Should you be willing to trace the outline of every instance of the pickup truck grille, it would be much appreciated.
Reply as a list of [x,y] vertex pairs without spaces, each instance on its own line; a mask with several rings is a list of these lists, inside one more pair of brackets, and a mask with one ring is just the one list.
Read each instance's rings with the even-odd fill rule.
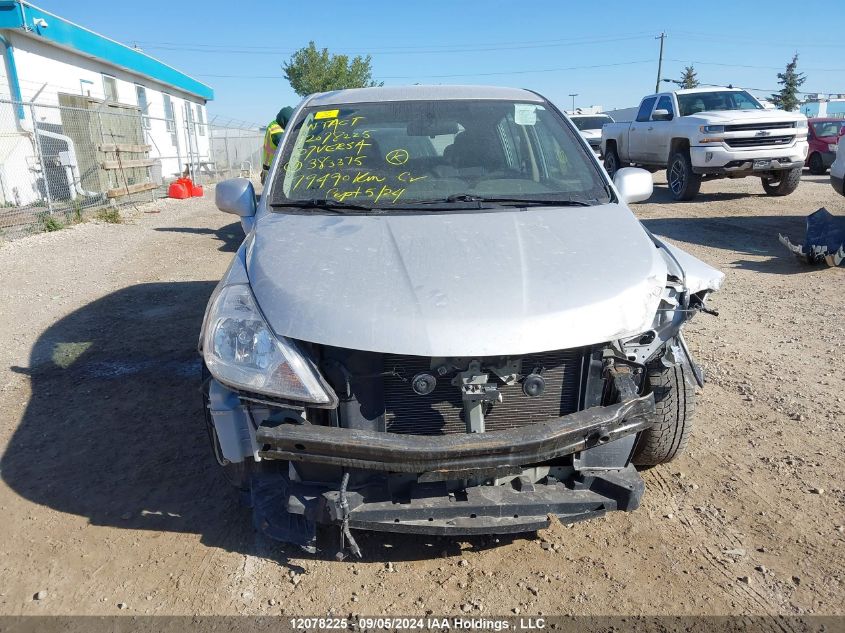
[[736,148],[762,147],[781,146],[790,144],[795,137],[791,136],[770,136],[726,139],[725,142],[729,147]]
[[765,123],[733,124],[725,126],[725,131],[729,132],[738,131],[753,131],[762,130],[785,129],[791,129],[795,127],[795,122],[767,122]]
[[[522,356],[522,373],[529,373],[536,367],[541,367],[546,386],[543,395],[533,398],[525,395],[519,383],[509,386],[499,384],[504,401],[490,405],[485,414],[485,431],[493,431],[519,427],[544,421],[577,411],[579,406],[582,366],[587,349],[578,348]],[[440,435],[466,432],[462,399],[459,387],[452,385],[449,377],[439,379],[433,392],[426,396],[415,394],[409,383],[395,375],[387,375],[384,380],[385,426],[387,432],[422,435]],[[408,380],[418,373],[430,371],[430,359],[426,357],[384,355],[384,371],[398,374]]]

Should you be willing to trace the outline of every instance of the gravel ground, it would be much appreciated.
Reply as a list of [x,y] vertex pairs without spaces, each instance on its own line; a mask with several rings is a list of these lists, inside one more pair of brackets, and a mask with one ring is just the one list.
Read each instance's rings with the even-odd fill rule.
[[671,464],[645,471],[646,493],[640,510],[566,527],[557,525],[538,534],[468,540],[359,534],[365,560],[341,563],[309,557],[258,536],[209,454],[198,395],[196,339],[206,301],[243,235],[231,218],[214,210],[211,198],[160,202],[153,213],[137,213],[122,225],[89,223],[0,245],[0,444],[3,450],[0,495],[0,613],[5,614],[514,614],[845,614],[845,494],[842,465],[845,461],[845,322],[842,317],[845,269],[810,268],[789,255],[777,240],[778,231],[801,237],[805,215],[821,206],[845,214],[845,200],[834,193],[825,177],[806,176],[796,194],[783,198],[764,197],[758,180],[706,182],[696,202],[672,204],[659,174],[654,198],[633,208],[650,229],[726,272],[726,286],[712,301],[722,316],[699,315],[688,329],[688,339],[710,379],[700,396],[695,431],[686,455]]

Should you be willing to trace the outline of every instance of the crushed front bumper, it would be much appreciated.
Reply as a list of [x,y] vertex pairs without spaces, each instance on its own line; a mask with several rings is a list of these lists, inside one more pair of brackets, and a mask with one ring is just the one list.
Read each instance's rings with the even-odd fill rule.
[[[504,431],[440,436],[417,436],[319,426],[286,424],[258,428],[257,441],[264,459],[316,464],[329,468],[343,467],[358,475],[345,493],[332,485],[296,481],[283,472],[259,475],[253,480],[252,497],[256,527],[271,537],[313,548],[318,524],[341,525],[365,530],[447,535],[498,534],[537,530],[548,525],[551,514],[568,523],[595,517],[614,510],[635,510],[645,489],[641,477],[628,461],[635,435],[652,424],[653,394],[608,406],[591,408],[547,422]],[[577,466],[562,480],[550,475],[535,482],[522,471],[578,452]],[[403,478],[411,482],[397,495],[389,483],[390,478]]]
[[314,549],[317,525],[341,525],[346,517],[348,528],[373,531],[455,536],[469,535],[519,533],[539,530],[548,526],[552,514],[565,524],[599,517],[611,511],[633,511],[638,507],[644,491],[644,482],[634,467],[629,465],[619,469],[582,471],[566,482],[529,483],[520,477],[505,485],[468,486],[462,494],[449,493],[444,482],[413,485],[408,494],[401,499],[392,498],[384,485],[371,485],[347,492],[345,504],[338,490],[292,481],[284,474],[264,474],[255,476],[252,487],[253,516],[255,527],[272,538]]
[[640,431],[652,425],[648,414],[654,411],[653,393],[620,403],[588,409],[545,422],[508,430],[475,434],[458,434],[439,436],[421,436],[322,426],[285,424],[273,427],[260,426],[255,437],[262,449],[258,454],[263,458],[306,462],[376,471],[406,473],[451,473],[457,478],[480,472],[489,473],[548,461],[557,457],[589,449]]

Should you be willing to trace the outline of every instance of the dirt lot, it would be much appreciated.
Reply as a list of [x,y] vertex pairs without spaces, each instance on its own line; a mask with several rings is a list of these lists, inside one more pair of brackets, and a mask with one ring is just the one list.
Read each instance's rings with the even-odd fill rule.
[[3,451],[0,497],[0,614],[457,614],[845,614],[845,319],[845,269],[810,268],[794,259],[777,241],[778,232],[802,236],[804,216],[824,205],[834,213],[845,214],[845,200],[834,193],[825,177],[807,177],[792,197],[768,198],[756,180],[707,182],[695,203],[674,204],[660,183],[651,202],[634,208],[649,228],[726,272],[725,288],[712,302],[722,316],[699,315],[688,330],[690,343],[710,378],[700,397],[696,430],[687,454],[674,463],[644,472],[647,492],[640,510],[532,535],[464,540],[359,534],[365,560],[341,563],[306,556],[257,536],[210,455],[201,418],[195,346],[205,302],[243,236],[232,218],[214,210],[211,199],[161,203],[156,214],[138,214],[124,225],[90,224],[0,245],[0,442]]

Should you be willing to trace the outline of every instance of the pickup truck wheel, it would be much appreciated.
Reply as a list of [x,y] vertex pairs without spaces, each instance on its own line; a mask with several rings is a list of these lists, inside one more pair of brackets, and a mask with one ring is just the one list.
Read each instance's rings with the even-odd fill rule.
[[811,174],[816,175],[824,175],[827,170],[826,170],[821,156],[817,151],[810,156],[809,163],[809,170]]
[[604,158],[604,165],[608,174],[612,179],[617,171],[620,169],[620,160],[615,147],[611,147],[607,149]]
[[667,170],[667,180],[673,199],[679,201],[687,201],[693,199],[699,192],[701,184],[701,175],[693,173],[690,157],[687,152],[681,151],[675,153],[671,156]]
[[695,403],[695,393],[689,375],[691,368],[683,363],[667,368],[659,361],[648,367],[648,384],[655,397],[656,409],[654,415],[654,425],[639,434],[634,448],[632,461],[635,465],[652,466],[671,461],[683,452],[690,437]]
[[767,177],[762,177],[762,185],[767,195],[774,196],[783,196],[788,195],[796,190],[800,182],[802,168],[798,167],[784,172],[780,176],[775,178]]

